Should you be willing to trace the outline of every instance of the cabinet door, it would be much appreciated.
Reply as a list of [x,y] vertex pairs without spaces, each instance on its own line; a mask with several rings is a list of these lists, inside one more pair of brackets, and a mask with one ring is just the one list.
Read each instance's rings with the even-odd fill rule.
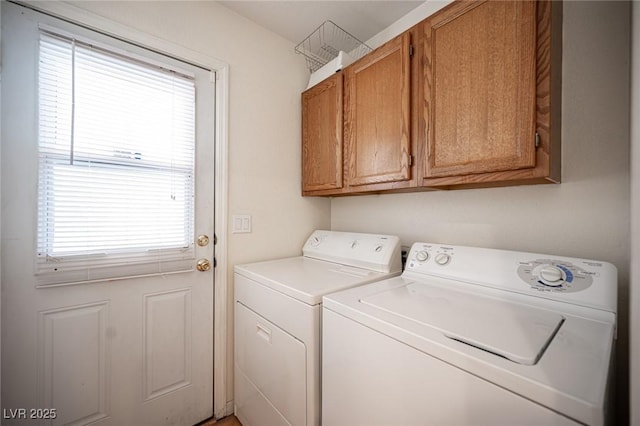
[[480,1],[471,3],[464,2],[456,3],[426,21],[424,37],[425,73],[425,113],[427,149],[423,151],[424,178],[455,176],[535,167],[536,85],[536,3],[531,1]]
[[339,189],[343,187],[343,82],[341,73],[337,73],[302,94],[302,191],[306,196],[311,191],[317,191]]
[[405,181],[411,179],[410,164],[410,149],[411,145],[410,124],[410,34],[405,33],[379,48],[350,66],[345,71],[345,141],[347,152],[348,185],[352,187],[362,185]]

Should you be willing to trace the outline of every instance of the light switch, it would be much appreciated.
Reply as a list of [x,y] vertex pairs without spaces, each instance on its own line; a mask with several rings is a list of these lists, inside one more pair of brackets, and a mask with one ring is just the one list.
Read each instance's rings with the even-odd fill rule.
[[251,215],[232,215],[232,233],[251,233]]

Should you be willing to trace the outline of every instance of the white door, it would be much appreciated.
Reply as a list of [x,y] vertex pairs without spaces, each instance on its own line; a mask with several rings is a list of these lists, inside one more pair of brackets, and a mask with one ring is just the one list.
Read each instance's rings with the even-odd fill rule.
[[[187,267],[162,269],[166,266],[121,266],[116,278],[109,278],[109,266],[99,269],[104,275],[89,275],[87,279],[72,279],[73,283],[48,281],[40,276],[37,258],[38,236],[38,106],[38,47],[42,29],[80,35],[86,39],[130,53],[144,62],[149,55],[140,49],[7,2],[2,2],[2,215],[2,322],[2,422],[6,424],[42,424],[157,425],[165,424],[192,425],[213,415],[213,269],[201,272],[196,269],[197,259],[206,259],[213,263],[214,113],[214,80],[210,72],[179,63],[175,66],[192,71],[196,82],[195,157],[195,216]],[[172,65],[177,62],[157,55],[150,62]],[[210,243],[198,241],[200,235],[209,236]],[[153,212],[147,220],[154,221]]]

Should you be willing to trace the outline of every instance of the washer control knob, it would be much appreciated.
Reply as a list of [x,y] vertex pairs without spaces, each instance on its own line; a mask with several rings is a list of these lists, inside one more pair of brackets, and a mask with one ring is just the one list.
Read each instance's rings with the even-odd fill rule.
[[550,283],[555,283],[563,280],[563,276],[562,271],[558,268],[554,266],[549,265],[542,268],[539,272],[539,276],[546,281]]
[[416,254],[416,259],[421,262],[428,260],[429,256],[428,252],[423,250],[424,251],[418,251]]
[[451,257],[449,254],[445,253],[440,253],[438,254],[437,254],[434,260],[438,265],[442,265],[443,266],[449,263],[451,259]]

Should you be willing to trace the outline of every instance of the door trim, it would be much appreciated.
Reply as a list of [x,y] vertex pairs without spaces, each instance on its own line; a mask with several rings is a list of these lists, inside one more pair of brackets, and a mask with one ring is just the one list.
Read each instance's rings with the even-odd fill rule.
[[227,293],[227,226],[228,216],[226,207],[228,203],[228,128],[229,80],[229,64],[220,60],[124,25],[70,4],[59,2],[36,2],[27,0],[14,2],[32,9],[81,26],[133,43],[142,47],[161,52],[214,72],[216,80],[215,89],[215,165],[214,231],[218,242],[214,250],[214,254],[217,260],[214,276],[214,309],[213,330],[214,334],[213,385],[213,411],[215,418],[221,418],[233,412],[233,404],[227,405]]

